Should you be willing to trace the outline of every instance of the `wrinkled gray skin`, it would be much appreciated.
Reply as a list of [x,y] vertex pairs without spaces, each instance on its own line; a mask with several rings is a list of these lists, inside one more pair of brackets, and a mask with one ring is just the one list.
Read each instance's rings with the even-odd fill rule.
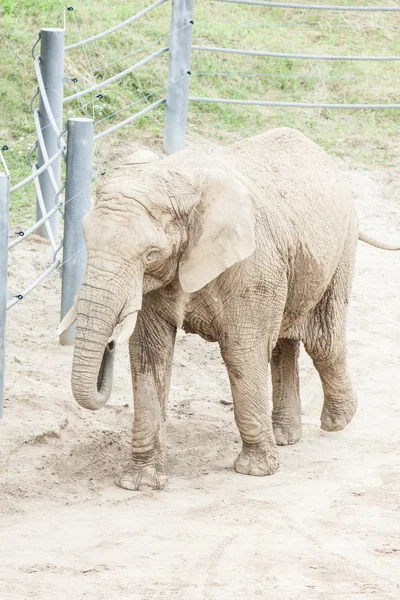
[[[341,431],[352,418],[358,404],[349,377],[346,358],[346,321],[358,234],[357,218],[352,195],[329,155],[296,130],[282,128],[242,141],[216,153],[184,151],[157,162],[153,153],[141,153],[104,177],[99,185],[95,207],[84,220],[84,230],[88,255],[86,275],[76,302],[77,329],[72,376],[73,395],[81,406],[94,410],[105,405],[111,391],[115,340],[109,341],[117,324],[122,323],[121,341],[129,340],[134,402],[133,444],[130,468],[119,476],[117,483],[128,489],[140,489],[144,484],[158,489],[165,485],[163,435],[175,337],[178,326],[218,344],[228,371],[233,398],[235,419],[244,445],[234,465],[239,473],[262,476],[274,473],[280,464],[277,446],[297,443],[302,431],[298,367],[299,344],[303,343],[320,376],[324,394],[320,426],[327,431]],[[268,363],[272,370],[273,406],[271,419],[267,398]],[[75,317],[70,315],[62,326],[67,327]]]

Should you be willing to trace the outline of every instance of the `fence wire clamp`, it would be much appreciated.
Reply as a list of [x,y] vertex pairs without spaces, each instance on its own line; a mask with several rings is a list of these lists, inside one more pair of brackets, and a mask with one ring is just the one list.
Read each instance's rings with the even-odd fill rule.
[[53,263],[59,262],[58,266],[56,268],[60,276],[61,276],[62,270],[62,265],[60,260],[59,259],[58,254],[61,250],[63,247],[63,239],[62,239],[59,245],[56,249],[53,254]]
[[34,52],[37,45],[40,42],[41,38],[41,32],[39,32],[38,38],[36,42],[34,44],[31,51],[33,59],[35,60],[36,58],[35,52]]
[[63,184],[57,193],[56,192],[55,199],[55,205],[58,204],[59,200],[58,200],[61,194],[65,189],[66,185],[66,182],[63,183]]
[[29,165],[30,165],[32,169],[34,165],[35,164],[37,168],[37,164],[36,161],[34,164],[33,159],[33,155],[38,149],[38,141],[36,140],[35,144],[31,150],[29,154],[28,159]]
[[30,109],[33,114],[35,110],[33,107],[33,104],[36,98],[39,96],[40,92],[39,86],[36,92],[32,98],[30,102]]
[[55,206],[59,204],[60,204],[59,208],[59,212],[60,212],[62,216],[64,216],[64,212],[61,206],[59,199],[60,196],[65,189],[66,185],[66,184],[65,180],[63,184],[61,187],[57,193],[56,193],[54,201],[55,202]]
[[63,141],[63,137],[67,132],[67,128],[66,128],[58,135],[57,140],[57,144],[59,148],[59,149],[63,148],[63,155],[65,159],[67,151],[67,146],[64,140]]

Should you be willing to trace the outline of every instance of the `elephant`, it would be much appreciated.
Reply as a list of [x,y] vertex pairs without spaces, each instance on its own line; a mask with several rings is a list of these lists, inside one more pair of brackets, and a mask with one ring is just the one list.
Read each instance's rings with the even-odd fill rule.
[[[276,128],[213,152],[184,150],[163,158],[143,150],[106,174],[98,185],[94,207],[84,218],[83,227],[87,252],[86,274],[73,307],[60,324],[59,335],[76,321],[76,336],[73,355],[72,382],[73,396],[82,407],[93,410],[103,407],[110,396],[116,345],[129,342],[134,408],[132,451],[128,469],[116,477],[116,483],[125,489],[138,490],[145,486],[160,490],[167,483],[164,464],[165,426],[175,338],[178,327],[218,344],[229,376],[236,422],[243,444],[234,465],[238,473],[257,476],[272,475],[279,467],[278,446],[297,443],[302,433],[298,360],[301,341],[310,356],[323,384],[322,430],[339,432],[352,420],[358,404],[347,367],[346,322],[358,239],[387,250],[399,250],[358,231],[356,209],[349,187],[329,154],[300,132],[289,128]],[[269,365],[272,379],[272,411],[267,396]]]

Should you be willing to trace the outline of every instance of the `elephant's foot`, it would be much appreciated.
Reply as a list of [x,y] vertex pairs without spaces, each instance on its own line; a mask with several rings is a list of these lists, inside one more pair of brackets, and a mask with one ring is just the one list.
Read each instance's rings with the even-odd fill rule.
[[345,400],[336,401],[331,399],[325,400],[321,416],[321,429],[332,432],[343,430],[352,419],[357,409],[357,398],[353,394]]
[[138,491],[146,487],[148,487],[157,490],[163,489],[167,483],[167,479],[164,472],[164,469],[155,463],[151,463],[144,465],[133,465],[121,474],[116,477],[115,483],[122,488],[134,491]]
[[276,444],[279,446],[291,445],[294,444],[300,440],[302,433],[302,427],[301,420],[298,422],[287,422],[276,419],[273,419],[273,428]]
[[301,438],[302,430],[301,413],[297,414],[297,410],[294,414],[272,412],[272,420],[273,428],[276,444],[279,446],[291,445],[297,442]]
[[279,469],[279,454],[275,445],[259,446],[253,446],[243,443],[243,447],[234,464],[235,469],[238,473],[255,476],[265,476],[274,474]]

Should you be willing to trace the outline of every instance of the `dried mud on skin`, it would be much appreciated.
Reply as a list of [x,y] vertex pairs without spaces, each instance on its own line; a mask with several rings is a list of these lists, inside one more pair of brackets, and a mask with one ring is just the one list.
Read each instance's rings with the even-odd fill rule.
[[[228,380],[217,346],[181,332],[176,346],[168,425],[168,487],[163,491],[128,492],[113,485],[114,475],[129,458],[132,405],[127,349],[119,350],[113,395],[109,404],[95,414],[76,407],[70,392],[71,349],[58,346],[56,335],[60,298],[56,275],[8,314],[7,349],[7,398],[4,421],[0,425],[0,537],[3,550],[0,569],[0,595],[2,600],[51,599],[208,600],[273,598],[279,600],[397,600],[400,596],[400,342],[400,255],[373,249],[360,242],[349,323],[349,355],[351,372],[359,398],[359,410],[353,422],[341,433],[324,433],[318,426],[323,397],[318,377],[303,351],[301,358],[301,388],[304,430],[300,444],[280,449],[281,469],[269,479],[237,475],[231,466],[240,446],[231,406],[220,402],[230,400]],[[358,203],[361,229],[387,241],[400,238],[400,177],[390,172],[347,172]],[[46,244],[32,237],[13,250],[10,263],[10,290],[17,292],[43,270],[51,253]]]

